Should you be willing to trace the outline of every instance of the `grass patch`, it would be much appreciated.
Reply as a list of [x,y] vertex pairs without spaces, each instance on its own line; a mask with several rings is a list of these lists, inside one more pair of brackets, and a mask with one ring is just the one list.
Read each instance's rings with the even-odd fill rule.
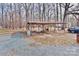
[[0,29],[0,34],[3,34],[9,32],[9,30],[7,29]]
[[26,30],[22,29],[0,29],[0,34],[12,33],[17,32],[26,32]]

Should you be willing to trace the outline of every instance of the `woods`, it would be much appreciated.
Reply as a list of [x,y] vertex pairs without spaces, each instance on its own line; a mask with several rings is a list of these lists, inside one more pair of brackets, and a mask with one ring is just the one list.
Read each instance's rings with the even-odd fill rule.
[[[69,18],[70,20],[70,16],[71,14],[71,18],[73,19],[75,19],[73,18],[78,19],[79,12],[78,14],[79,9],[79,5],[78,4],[64,3],[49,3],[51,4],[47,3],[4,3],[6,4],[2,3],[0,5],[0,11],[1,9],[0,13],[1,17],[0,15],[0,27],[4,28],[15,29],[19,28],[23,28],[27,26],[27,22],[30,21],[49,21],[60,22],[67,23],[68,21]],[[60,27],[63,29],[65,29],[66,24],[65,26],[64,24]],[[71,25],[72,25],[72,24],[70,21]]]

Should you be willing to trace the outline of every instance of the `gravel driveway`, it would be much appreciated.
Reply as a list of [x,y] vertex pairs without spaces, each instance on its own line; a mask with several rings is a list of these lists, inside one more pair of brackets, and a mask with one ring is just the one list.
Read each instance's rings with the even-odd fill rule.
[[26,39],[21,35],[18,33],[17,34],[11,35],[12,34],[4,35],[0,35],[0,55],[5,56],[11,56],[9,55],[16,56],[55,56],[53,55],[57,56],[58,54],[58,56],[63,55],[69,55],[67,56],[72,55],[79,55],[79,45],[77,44],[66,46],[62,46],[48,45],[41,45],[32,41],[31,42],[28,38]]

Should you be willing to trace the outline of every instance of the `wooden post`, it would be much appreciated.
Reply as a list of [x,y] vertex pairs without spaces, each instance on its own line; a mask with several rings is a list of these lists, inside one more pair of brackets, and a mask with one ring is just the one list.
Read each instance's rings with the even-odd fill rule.
[[77,35],[76,40],[78,44],[79,42],[79,33],[77,33]]
[[30,24],[27,24],[27,36],[31,36]]
[[43,33],[44,31],[44,25],[42,25]]

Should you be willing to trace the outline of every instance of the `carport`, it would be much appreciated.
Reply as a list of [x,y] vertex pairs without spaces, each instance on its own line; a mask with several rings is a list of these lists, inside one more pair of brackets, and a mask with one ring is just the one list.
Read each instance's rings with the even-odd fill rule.
[[50,28],[53,27],[54,27],[53,31],[56,31],[56,27],[58,29],[63,27],[59,26],[60,25],[66,24],[67,23],[59,22],[49,22],[43,21],[45,22],[35,21],[29,21],[31,22],[27,22],[27,29],[28,31],[32,31],[35,27],[38,28],[38,31],[40,27],[41,29],[42,27],[43,31],[50,31]]

